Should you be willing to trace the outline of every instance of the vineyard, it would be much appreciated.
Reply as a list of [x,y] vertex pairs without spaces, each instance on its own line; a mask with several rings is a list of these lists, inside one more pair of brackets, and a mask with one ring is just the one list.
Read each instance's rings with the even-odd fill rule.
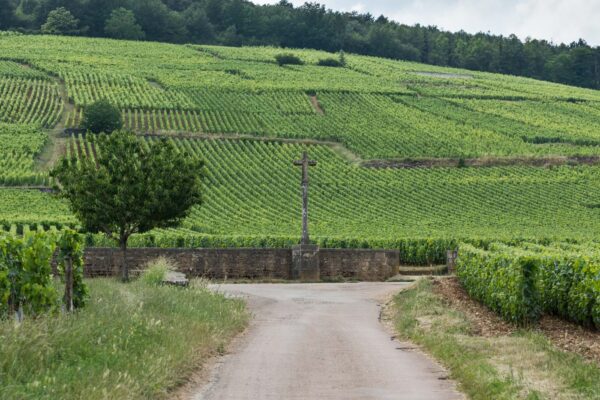
[[[0,35],[0,226],[16,232],[78,226],[66,205],[46,192],[31,189],[52,186],[45,161],[68,157],[95,157],[100,151],[91,135],[64,133],[69,128],[78,132],[86,105],[104,98],[121,110],[125,127],[139,133],[148,142],[165,135],[190,156],[206,160],[208,174],[204,201],[178,229],[163,230],[132,239],[136,245],[287,246],[298,241],[300,220],[299,171],[290,163],[305,150],[320,164],[311,171],[311,231],[315,240],[325,246],[402,247],[405,240],[434,238],[441,241],[435,255],[460,239],[504,240],[527,239],[596,239],[600,233],[600,166],[558,165],[539,167],[517,165],[470,168],[445,167],[406,169],[360,167],[362,161],[427,161],[475,159],[510,160],[518,157],[543,160],[588,159],[592,165],[600,154],[600,92],[526,79],[347,54],[345,67],[318,66],[320,60],[338,55],[310,50],[292,50],[305,64],[280,66],[274,61],[281,49],[254,47],[181,46],[166,44],[50,36]],[[87,240],[107,245],[98,235]]]
[[[600,198],[600,167],[568,166],[549,168],[526,167],[397,169],[367,169],[350,165],[328,146],[287,144],[274,141],[181,139],[170,138],[178,148],[192,157],[202,157],[207,163],[207,177],[204,204],[193,211],[180,228],[155,232],[139,243],[172,246],[179,241],[187,246],[208,238],[228,237],[232,246],[248,240],[259,245],[287,245],[296,242],[299,236],[300,219],[298,170],[290,163],[305,150],[320,163],[311,171],[311,230],[314,239],[323,244],[366,247],[398,246],[397,241],[403,238],[472,238],[504,240],[554,238],[593,239],[600,234],[600,221],[598,217]],[[7,229],[13,220],[34,227],[39,220],[47,226],[74,223],[58,200],[49,201],[43,210],[56,210],[42,215],[36,209],[33,192],[27,192],[31,199],[14,199],[13,206],[21,217],[0,215]],[[66,151],[70,157],[94,157],[101,149],[96,148],[92,135],[89,140],[80,135],[69,139]],[[30,211],[23,210],[21,201],[34,205]],[[151,135],[146,141],[159,140]],[[2,197],[12,191],[0,191]]]
[[0,124],[0,161],[0,185],[12,186],[27,185],[44,185],[49,184],[47,174],[36,170],[35,158],[42,150],[48,139],[47,135],[38,128],[26,125]]
[[514,247],[496,243],[489,245],[484,249],[462,244],[459,252],[458,277],[471,296],[481,301],[508,320],[523,324],[535,322],[544,314],[556,315],[580,324],[600,328],[600,263],[597,244],[576,245],[565,243],[555,243],[549,246],[527,243]]

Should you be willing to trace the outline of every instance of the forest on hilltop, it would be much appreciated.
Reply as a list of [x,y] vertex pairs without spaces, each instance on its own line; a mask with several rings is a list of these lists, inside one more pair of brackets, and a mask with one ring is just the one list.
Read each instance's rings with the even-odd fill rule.
[[[16,30],[29,33],[51,33],[184,43],[222,44],[231,46],[268,45],[336,51],[343,49],[347,52],[440,65],[523,76],[595,89],[600,89],[600,48],[590,46],[583,40],[569,44],[555,44],[544,40],[530,39],[523,41],[513,35],[506,37],[484,33],[446,32],[432,26],[408,26],[391,21],[384,16],[332,11],[317,3],[309,3],[296,7],[284,0],[275,5],[257,5],[245,0],[0,0],[0,30]],[[59,9],[63,12],[55,13],[49,24],[49,14]]]

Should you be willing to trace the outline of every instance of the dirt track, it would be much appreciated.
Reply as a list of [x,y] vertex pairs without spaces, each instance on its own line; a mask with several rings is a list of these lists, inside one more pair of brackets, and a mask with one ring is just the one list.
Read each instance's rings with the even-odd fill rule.
[[410,345],[393,340],[378,319],[380,311],[379,302],[402,289],[403,283],[351,283],[343,284],[220,285],[216,289],[231,295],[245,297],[255,317],[248,331],[233,348],[231,353],[218,362],[212,370],[210,382],[193,395],[193,399],[222,400],[254,399],[328,399],[411,399],[462,399],[442,369]]

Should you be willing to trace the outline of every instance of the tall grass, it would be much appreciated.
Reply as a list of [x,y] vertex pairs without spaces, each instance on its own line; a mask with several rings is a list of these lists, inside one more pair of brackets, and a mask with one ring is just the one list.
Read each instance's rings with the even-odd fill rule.
[[600,399],[600,369],[596,363],[586,361],[576,354],[561,351],[552,345],[543,334],[534,330],[521,330],[513,334],[488,337],[479,336],[468,316],[450,306],[434,292],[431,282],[422,280],[413,287],[398,294],[393,304],[392,313],[397,331],[401,338],[410,340],[423,348],[444,365],[469,399],[477,400],[550,399],[556,400],[585,399]]
[[150,286],[140,280],[131,284],[124,284],[108,279],[88,280],[91,293],[90,305],[74,314],[28,320],[18,327],[11,321],[0,322],[0,399],[133,399],[166,398],[169,390],[181,384],[208,357],[223,348],[235,333],[242,330],[247,320],[247,314],[243,302],[226,298],[197,285],[188,289]]
[[140,280],[148,285],[155,286],[162,284],[168,273],[177,269],[177,265],[171,260],[165,257],[160,257],[156,259],[149,262],[144,270],[140,276]]

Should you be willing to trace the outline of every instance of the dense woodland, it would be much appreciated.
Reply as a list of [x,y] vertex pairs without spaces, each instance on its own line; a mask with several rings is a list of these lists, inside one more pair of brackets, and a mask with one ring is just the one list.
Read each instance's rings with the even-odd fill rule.
[[342,49],[348,52],[455,67],[525,76],[591,88],[600,88],[600,48],[587,45],[583,39],[576,43],[556,45],[543,40],[530,39],[523,42],[514,36],[506,37],[482,33],[473,35],[462,32],[453,33],[441,31],[435,27],[401,25],[382,16],[376,18],[369,14],[345,13],[328,10],[322,5],[310,2],[298,8],[284,0],[276,5],[259,6],[245,0],[0,0],[0,30],[18,30],[34,33],[38,32],[159,41],[180,43],[187,42],[232,45],[269,45],[337,51]]

